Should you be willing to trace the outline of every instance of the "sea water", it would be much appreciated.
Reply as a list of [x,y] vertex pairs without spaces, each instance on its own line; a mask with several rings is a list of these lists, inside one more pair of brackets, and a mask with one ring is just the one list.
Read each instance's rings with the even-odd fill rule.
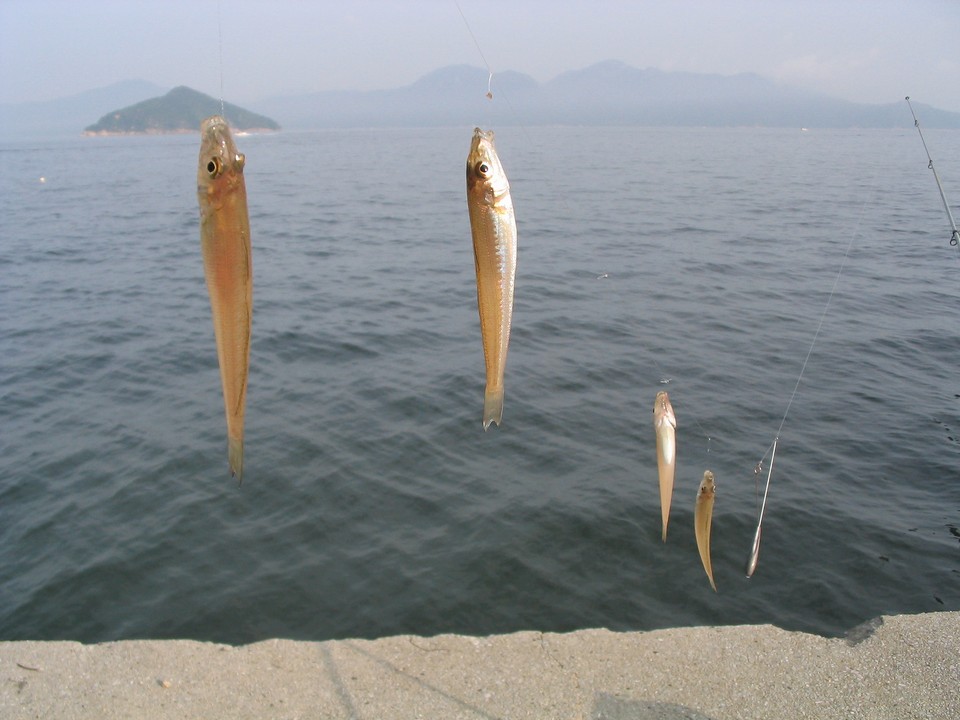
[[[472,127],[243,135],[253,245],[254,313],[242,487],[228,476],[223,400],[200,250],[195,180],[199,140],[195,136],[100,138],[0,145],[0,639],[188,638],[240,643],[271,637],[309,639],[602,628],[629,630],[709,624],[765,623],[835,636],[877,614],[960,609],[960,263],[919,138],[911,131],[505,127],[495,129],[518,217],[519,258],[502,428],[481,429],[484,371],[463,170]],[[652,408],[657,390],[668,391],[677,416],[678,462],[668,539],[662,544]],[[696,550],[692,516],[699,479],[708,467],[717,477],[712,550],[718,593],[712,592]],[[927,131],[949,199],[960,198],[960,133]],[[743,576],[774,440],[778,437],[757,573]]]

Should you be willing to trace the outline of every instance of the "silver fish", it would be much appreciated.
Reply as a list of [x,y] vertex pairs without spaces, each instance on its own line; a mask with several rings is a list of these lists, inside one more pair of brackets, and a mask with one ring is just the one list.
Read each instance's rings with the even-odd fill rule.
[[668,522],[674,482],[676,459],[676,437],[675,433],[677,422],[667,392],[659,391],[656,396],[653,412],[656,435],[656,450],[658,469],[662,516],[662,542],[666,541]]
[[697,545],[700,556],[711,585],[716,593],[717,589],[713,577],[710,547],[711,543],[711,532],[712,518],[716,487],[713,473],[708,469],[704,474],[697,493],[694,522]]
[[758,563],[761,537],[761,528],[759,524],[755,532],[755,533],[747,563],[745,573],[747,578],[751,578],[755,571]]
[[477,283],[478,303],[486,370],[486,384],[483,415],[484,431],[492,423],[501,424],[504,392],[503,381],[512,320],[515,277],[517,258],[517,232],[509,184],[495,149],[493,132],[475,128],[466,166],[467,201],[472,233]]
[[[777,436],[774,441],[763,498],[758,518],[758,522],[747,563],[745,572],[747,578],[751,578],[756,570],[759,558],[762,526],[776,453],[777,448],[779,441],[779,436]],[[762,465],[758,464],[754,473],[760,473]]]

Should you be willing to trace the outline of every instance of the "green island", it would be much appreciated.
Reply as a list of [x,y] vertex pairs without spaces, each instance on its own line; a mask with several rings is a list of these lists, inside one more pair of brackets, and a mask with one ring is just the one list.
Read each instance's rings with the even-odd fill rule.
[[[153,98],[107,113],[97,122],[86,127],[83,134],[88,136],[101,135],[169,134],[198,132],[202,120],[212,115],[221,114],[221,101],[185,86],[180,86],[159,97]],[[229,103],[223,103],[223,113],[234,130],[249,132],[266,132],[280,130],[279,124],[265,116],[254,113]]]

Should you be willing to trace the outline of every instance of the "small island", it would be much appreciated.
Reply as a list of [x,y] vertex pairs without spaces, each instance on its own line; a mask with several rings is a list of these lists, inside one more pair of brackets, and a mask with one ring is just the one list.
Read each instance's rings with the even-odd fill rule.
[[[221,102],[217,99],[184,86],[173,88],[163,96],[146,100],[106,114],[96,123],[86,127],[82,133],[87,136],[197,133],[202,120],[212,115],[221,114]],[[246,132],[270,132],[279,130],[280,126],[274,120],[228,103],[223,103],[223,113],[233,129]]]

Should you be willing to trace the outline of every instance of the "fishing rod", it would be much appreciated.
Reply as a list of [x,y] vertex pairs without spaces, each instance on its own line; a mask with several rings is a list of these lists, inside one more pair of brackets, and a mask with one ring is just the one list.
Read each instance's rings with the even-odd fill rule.
[[952,233],[949,245],[956,246],[960,245],[960,232],[958,229],[948,202],[945,196],[944,190],[933,160],[926,143],[920,125],[919,120],[910,102],[910,97],[906,95],[905,99],[910,109],[912,114],[925,151],[928,158],[928,168],[932,171],[945,209],[952,229]]
[[[865,202],[838,271],[806,356],[801,367],[797,381],[772,445],[772,453],[762,503],[759,509],[756,529],[746,567],[746,577],[750,578],[755,572],[759,558],[762,525],[764,518],[776,451],[786,419],[797,393],[807,365],[821,331],[826,315],[829,309],[854,241],[859,234],[866,206]],[[933,172],[943,204],[948,216],[952,231],[950,245],[960,248],[960,235],[945,195],[941,182],[923,135],[918,118],[907,95],[906,100],[915,120],[915,124],[928,157],[928,166]],[[756,476],[762,471],[763,458],[754,470]]]

